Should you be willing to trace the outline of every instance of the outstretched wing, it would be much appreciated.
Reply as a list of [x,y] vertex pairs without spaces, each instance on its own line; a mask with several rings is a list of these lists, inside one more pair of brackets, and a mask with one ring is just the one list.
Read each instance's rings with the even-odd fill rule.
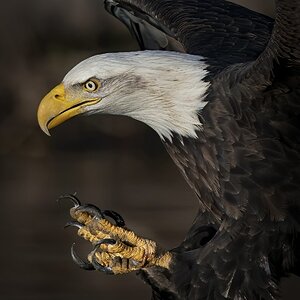
[[[184,288],[183,299],[214,299],[235,298],[252,299],[256,298],[275,299],[278,287],[272,278],[279,278],[286,272],[296,272],[299,265],[299,246],[300,208],[299,200],[300,190],[300,104],[300,5],[298,0],[278,0],[275,26],[271,37],[272,20],[229,2],[217,0],[166,0],[156,1],[136,0],[112,1],[106,0],[108,10],[125,24],[137,38],[142,48],[157,49],[173,48],[172,39],[176,40],[185,52],[204,56],[220,72],[214,79],[207,99],[209,104],[202,110],[203,131],[199,132],[198,139],[191,139],[174,136],[173,142],[166,142],[167,149],[175,162],[181,169],[186,179],[200,199],[200,211],[184,243],[178,248],[182,253],[179,260],[174,263],[173,273],[175,285]],[[213,221],[211,226],[205,227],[209,221]],[[177,43],[173,49],[179,50]]]
[[126,25],[132,34],[136,37],[141,49],[158,50],[172,50],[185,52],[202,56],[209,60],[209,64],[216,69],[222,69],[231,64],[254,60],[265,48],[268,42],[273,26],[273,19],[240,6],[223,0],[106,0],[105,3],[106,10],[116,17]]
[[[201,113],[204,127],[197,140],[175,140],[175,145],[167,145],[168,151],[182,169],[188,181],[202,200],[201,210],[185,242],[184,246],[193,250],[194,254],[191,275],[186,281],[194,283],[190,290],[196,295],[195,299],[202,299],[203,291],[210,290],[214,295],[205,299],[243,298],[254,299],[253,291],[257,292],[257,298],[276,299],[277,287],[271,278],[280,278],[286,272],[293,272],[299,275],[300,189],[300,5],[298,0],[282,0],[276,2],[276,23],[271,37],[266,48],[254,62],[232,66],[216,76],[212,83],[207,105]],[[209,210],[207,219],[213,215],[221,220],[215,237],[201,249],[203,220]],[[211,288],[206,288],[209,281]]]

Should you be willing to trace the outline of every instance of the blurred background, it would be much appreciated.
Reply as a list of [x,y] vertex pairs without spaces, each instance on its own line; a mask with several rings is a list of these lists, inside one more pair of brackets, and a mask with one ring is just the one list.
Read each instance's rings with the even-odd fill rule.
[[[10,0],[1,2],[0,19],[0,104],[0,161],[1,165],[0,184],[1,202],[0,217],[1,257],[0,280],[0,299],[44,300],[63,299],[150,299],[150,289],[133,274],[122,276],[109,276],[96,272],[85,272],[72,263],[69,252],[71,244],[75,241],[82,257],[91,250],[90,245],[76,237],[75,230],[64,230],[63,226],[69,220],[68,211],[70,203],[57,204],[56,199],[63,194],[76,192],[81,201],[97,204],[100,208],[116,210],[125,218],[127,225],[141,235],[155,240],[167,248],[175,247],[183,238],[193,220],[197,206],[197,200],[164,150],[158,136],[144,125],[124,117],[103,117],[76,118],[53,130],[51,139],[42,133],[36,121],[36,111],[40,100],[54,85],[58,84],[69,69],[82,60],[92,55],[105,52],[137,50],[137,45],[122,24],[104,11],[102,0]],[[295,276],[283,281],[283,298],[287,300],[299,299],[299,281]],[[241,1],[236,1],[269,15],[273,14],[274,8],[273,1]]]

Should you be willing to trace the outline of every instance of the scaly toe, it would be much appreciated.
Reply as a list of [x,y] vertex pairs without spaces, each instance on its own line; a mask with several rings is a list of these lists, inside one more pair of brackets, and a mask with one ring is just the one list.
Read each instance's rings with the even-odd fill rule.
[[88,204],[84,205],[77,207],[74,209],[74,213],[86,213],[90,215],[95,218],[100,219],[101,219],[105,218],[103,212],[96,206],[91,204]]
[[112,275],[115,273],[111,270],[113,269],[109,266],[105,266],[98,262],[97,258],[96,257],[96,252],[98,248],[97,246],[90,254],[89,256],[91,261],[91,263],[95,270],[103,272],[110,275]]

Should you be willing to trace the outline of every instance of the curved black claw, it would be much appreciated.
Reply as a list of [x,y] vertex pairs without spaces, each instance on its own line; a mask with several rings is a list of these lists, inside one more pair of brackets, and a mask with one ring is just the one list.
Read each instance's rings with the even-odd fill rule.
[[57,200],[58,202],[65,199],[71,200],[71,201],[74,205],[74,207],[79,207],[81,204],[80,200],[75,196],[75,193],[74,195],[70,194],[65,194],[67,195],[61,195]]
[[74,247],[75,243],[73,243],[71,247],[71,256],[74,262],[81,268],[85,270],[95,270],[95,268],[92,263],[88,263],[82,260],[76,253],[74,249]]
[[116,225],[120,227],[124,227],[125,226],[125,222],[121,215],[120,216],[117,212],[110,210],[107,210],[103,211],[103,213],[104,215],[109,217],[113,219],[115,221]]
[[78,211],[81,212],[85,212],[99,219],[104,219],[104,215],[102,211],[96,206],[91,204],[87,204],[85,205],[79,206],[75,208],[77,212]]
[[85,226],[81,223],[77,221],[69,221],[71,222],[67,222],[64,227],[64,228],[71,227],[76,227],[80,229]]

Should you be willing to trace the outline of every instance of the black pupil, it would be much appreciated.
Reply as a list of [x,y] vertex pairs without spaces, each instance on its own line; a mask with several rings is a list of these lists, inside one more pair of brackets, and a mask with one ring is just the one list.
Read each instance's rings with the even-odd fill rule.
[[90,89],[94,89],[94,83],[90,82],[89,84],[88,82],[88,88]]

